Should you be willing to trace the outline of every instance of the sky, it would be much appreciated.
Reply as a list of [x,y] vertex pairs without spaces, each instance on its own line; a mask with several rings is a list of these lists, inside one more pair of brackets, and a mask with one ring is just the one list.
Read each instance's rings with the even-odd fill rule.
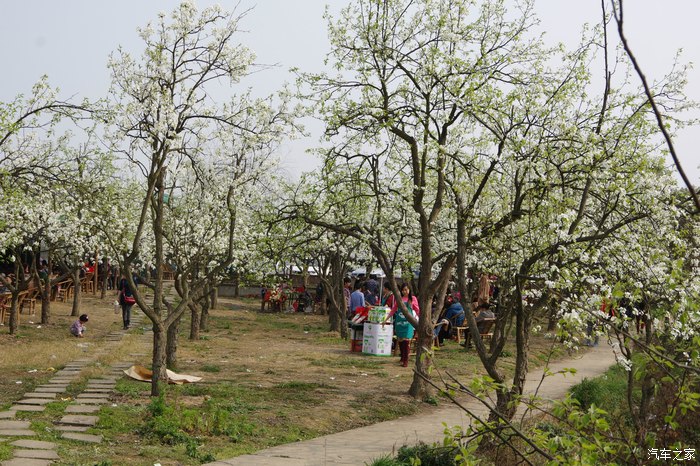
[[[29,93],[33,84],[44,74],[48,75],[50,84],[60,88],[62,98],[93,99],[106,96],[109,87],[108,55],[120,45],[129,51],[138,52],[142,47],[135,29],[155,19],[159,11],[170,12],[179,2],[175,0],[0,0],[0,101],[12,101],[16,95]],[[213,2],[200,0],[196,2],[200,8],[216,2],[226,9],[250,10],[242,24],[246,32],[240,40],[256,52],[258,63],[279,65],[255,75],[250,84],[262,95],[271,93],[293,79],[288,70],[293,66],[305,71],[324,70],[323,59],[329,48],[323,16],[326,4],[333,13],[351,0],[242,0]],[[700,103],[700,39],[697,32],[697,20],[700,16],[700,0],[625,0],[625,17],[627,39],[650,82],[663,76],[670,68],[677,51],[682,48],[681,62],[699,64],[689,73],[686,97]],[[536,0],[536,8],[547,43],[561,42],[572,46],[577,43],[584,23],[596,23],[600,17],[600,0]],[[293,177],[316,163],[305,151],[317,144],[321,125],[310,124],[310,137],[284,143],[279,154],[284,169]],[[685,170],[693,183],[700,184],[700,127],[696,125],[679,133],[674,141]]]

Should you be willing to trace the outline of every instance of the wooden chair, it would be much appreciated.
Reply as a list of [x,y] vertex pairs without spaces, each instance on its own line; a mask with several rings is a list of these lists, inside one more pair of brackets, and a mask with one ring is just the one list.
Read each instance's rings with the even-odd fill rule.
[[469,328],[470,327],[463,326],[461,327],[453,327],[454,332],[453,337],[458,344],[459,344],[464,340],[466,339],[466,335]]
[[68,301],[72,296],[72,283],[70,280],[66,280],[55,285],[56,287],[55,299],[60,300],[64,302]]
[[[493,333],[491,329],[496,320],[495,316],[494,318],[486,318],[480,321],[478,324],[479,331],[481,339],[485,342],[490,341],[493,336]],[[455,327],[455,337],[458,344],[464,341],[466,345],[469,340],[469,327]]]
[[5,325],[5,317],[7,316],[9,322],[9,314],[8,312],[10,308],[10,302],[11,295],[8,293],[2,293],[0,296],[0,324]]
[[39,289],[32,287],[26,291],[20,303],[20,313],[24,313],[24,310],[27,309],[28,315],[33,316],[36,314],[36,298],[39,293]]
[[93,292],[94,288],[94,273],[87,273],[80,281],[81,287],[81,291],[86,293],[91,292]]
[[487,342],[485,341],[490,341],[493,336],[493,331],[491,330],[496,320],[495,316],[494,318],[489,318],[483,319],[480,323],[480,334],[482,341]]

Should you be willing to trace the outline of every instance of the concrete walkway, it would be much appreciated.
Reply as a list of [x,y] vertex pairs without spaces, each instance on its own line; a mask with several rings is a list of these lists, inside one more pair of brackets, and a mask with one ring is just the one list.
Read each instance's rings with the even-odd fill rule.
[[[378,458],[393,452],[404,445],[412,445],[420,441],[427,443],[442,442],[445,422],[448,426],[469,425],[471,420],[464,411],[447,402],[443,402],[443,406],[428,414],[411,416],[321,437],[307,441],[277,446],[252,454],[214,462],[204,466],[245,465],[289,466],[356,465],[368,464]],[[565,368],[574,368],[578,371],[574,376],[558,374],[547,378],[538,391],[540,398],[552,400],[563,398],[570,387],[587,377],[591,378],[601,374],[616,362],[610,346],[604,345],[592,349],[582,356],[561,361],[550,365],[550,372],[557,372]],[[542,377],[542,370],[534,370],[528,377],[525,387],[525,393],[529,394],[535,391]],[[485,410],[479,401],[469,401],[466,406],[472,411],[483,414]]]

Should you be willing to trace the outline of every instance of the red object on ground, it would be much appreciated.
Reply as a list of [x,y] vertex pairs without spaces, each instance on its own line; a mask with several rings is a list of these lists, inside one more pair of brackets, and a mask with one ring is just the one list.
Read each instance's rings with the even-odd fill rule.
[[359,339],[353,339],[352,341],[351,339],[351,344],[350,351],[353,352],[362,352],[363,342],[363,340]]

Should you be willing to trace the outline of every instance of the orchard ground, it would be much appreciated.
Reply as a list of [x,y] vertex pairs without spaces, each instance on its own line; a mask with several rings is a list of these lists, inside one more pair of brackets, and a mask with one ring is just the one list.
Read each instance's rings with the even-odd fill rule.
[[[267,447],[321,436],[412,414],[431,411],[450,402],[440,397],[420,403],[407,395],[413,372],[398,365],[398,357],[385,358],[349,352],[349,342],[328,331],[327,316],[304,314],[262,314],[257,299],[220,299],[218,309],[211,311],[209,329],[196,341],[188,341],[189,319],[184,317],[180,329],[177,372],[204,377],[201,383],[167,387],[164,405],[149,398],[149,384],[121,378],[111,404],[101,408],[99,424],[90,431],[105,437],[100,445],[85,445],[61,439],[54,426],[70,396],[90,377],[98,376],[116,361],[125,361],[150,366],[150,339],[141,337],[150,326],[147,317],[139,328],[132,328],[112,353],[96,359],[63,398],[59,398],[43,413],[22,413],[30,421],[38,439],[56,442],[61,460],[54,464],[133,464],[190,465],[253,452]],[[72,320],[69,303],[53,302],[51,324],[39,325],[39,316],[24,316],[17,336],[9,336],[1,326],[0,391],[0,412],[44,381],[70,361],[88,356],[105,342],[106,335],[121,328],[121,316],[113,311],[114,296],[110,293],[103,301],[91,295],[83,296],[81,311],[90,315],[86,339],[72,338],[67,331]],[[477,356],[450,341],[435,354],[436,375],[443,370],[465,381],[482,372]],[[536,335],[531,342],[531,371],[549,357],[567,357],[566,351],[544,335]],[[502,366],[507,371],[513,364],[513,348],[505,348]],[[11,457],[11,446],[0,442],[0,461]]]

